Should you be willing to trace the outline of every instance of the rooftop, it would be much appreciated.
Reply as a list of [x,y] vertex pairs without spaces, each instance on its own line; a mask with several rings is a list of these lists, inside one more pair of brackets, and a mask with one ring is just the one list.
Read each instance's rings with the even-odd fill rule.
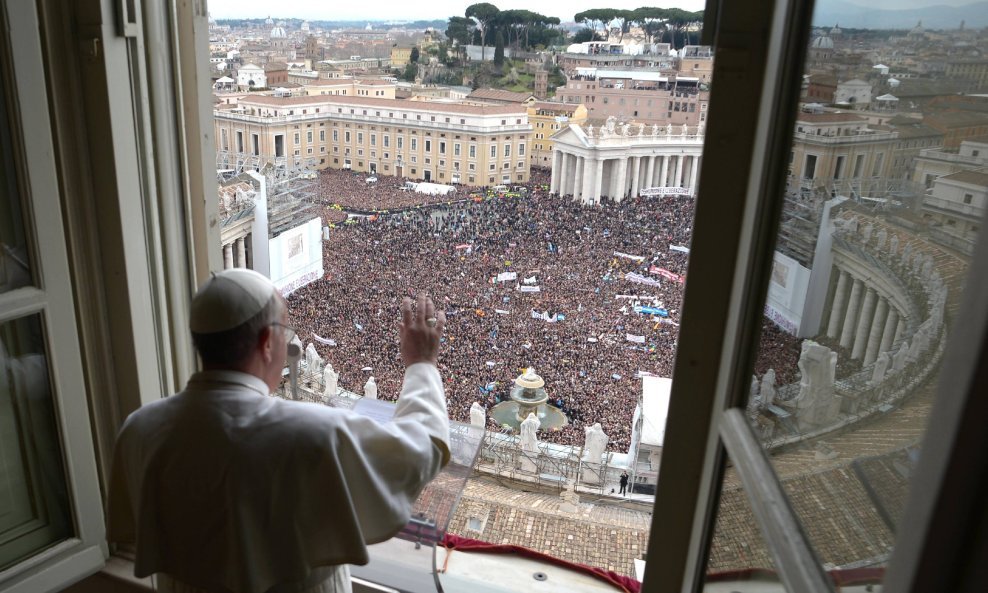
[[942,176],[937,180],[949,180],[983,186],[988,188],[988,168],[978,169],[979,170],[962,171],[948,175]]
[[488,100],[503,101],[521,103],[532,97],[532,93],[520,93],[501,89],[485,88],[477,89],[470,93],[467,98],[473,100]]
[[457,113],[469,115],[527,115],[524,105],[469,105],[457,103],[443,103],[362,97],[332,96],[278,97],[259,95],[244,98],[240,100],[240,105],[257,105],[273,107],[337,105],[363,106],[375,108],[391,108],[443,113]]

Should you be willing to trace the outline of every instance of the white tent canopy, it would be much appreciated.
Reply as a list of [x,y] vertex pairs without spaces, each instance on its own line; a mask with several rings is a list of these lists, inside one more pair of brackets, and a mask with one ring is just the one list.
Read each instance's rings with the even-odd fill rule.
[[423,182],[416,185],[415,190],[416,192],[423,193],[430,195],[446,195],[455,191],[455,187],[451,185],[437,184],[433,183]]

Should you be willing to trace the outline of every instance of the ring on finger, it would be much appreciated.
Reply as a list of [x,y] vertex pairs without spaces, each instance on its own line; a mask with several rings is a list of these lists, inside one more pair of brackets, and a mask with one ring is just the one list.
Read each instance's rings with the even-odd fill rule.
[[430,317],[425,320],[426,324],[430,327],[435,327],[437,324],[437,319],[434,317]]

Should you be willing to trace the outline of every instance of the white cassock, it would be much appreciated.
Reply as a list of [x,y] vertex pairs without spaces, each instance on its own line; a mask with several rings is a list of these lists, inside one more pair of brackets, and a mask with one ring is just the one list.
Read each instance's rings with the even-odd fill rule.
[[368,560],[366,545],[388,540],[407,523],[416,496],[449,460],[449,428],[442,382],[436,366],[422,362],[408,367],[393,421],[383,424],[346,410],[270,397],[265,382],[251,375],[228,371],[206,371],[195,374],[182,393],[146,405],[129,416],[117,438],[108,499],[108,538],[111,542],[136,544],[135,576],[158,574],[158,589],[185,592],[217,590],[244,593],[330,592],[351,590],[346,564],[365,564]]

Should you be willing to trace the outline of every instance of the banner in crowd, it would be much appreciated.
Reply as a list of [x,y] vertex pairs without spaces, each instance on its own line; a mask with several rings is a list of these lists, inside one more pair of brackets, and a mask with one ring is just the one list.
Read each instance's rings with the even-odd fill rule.
[[667,195],[680,195],[687,196],[691,195],[689,188],[672,186],[665,187],[655,187],[645,188],[640,190],[640,196],[645,197]]
[[635,343],[644,344],[645,342],[645,335],[636,335],[628,333],[626,336],[627,341]]
[[513,281],[517,279],[517,272],[502,272],[497,275],[496,280],[498,282]]
[[657,279],[649,278],[637,273],[629,272],[625,274],[624,278],[632,282],[640,283],[652,286],[661,286],[661,281]]
[[467,249],[472,245],[468,244],[461,244],[455,246],[454,249],[459,250],[463,249]]
[[533,285],[537,282],[536,276],[533,276],[529,277],[523,278],[523,284],[528,285]]
[[314,333],[312,333],[313,338],[319,343],[331,346],[337,346],[337,342],[334,340],[321,337]]
[[663,308],[644,306],[635,306],[634,310],[636,313],[652,315],[657,315],[661,317],[668,317],[668,311]]
[[510,313],[508,310],[494,309],[495,314],[499,314],[506,315]]
[[564,317],[560,315],[555,313],[550,316],[547,311],[542,312],[532,309],[531,312],[531,318],[536,319],[543,320],[552,323],[554,323],[564,318]]
[[534,293],[541,292],[540,286],[520,286],[519,289],[521,292]]
[[616,251],[612,254],[616,257],[620,257],[633,260],[637,262],[642,262],[646,258],[642,256],[637,256],[621,252]]
[[672,251],[676,251],[688,254],[690,253],[690,249],[688,247],[677,245],[670,245],[669,248]]
[[668,270],[667,269],[652,265],[649,269],[649,273],[658,275],[671,281],[681,283],[685,282],[683,277]]

